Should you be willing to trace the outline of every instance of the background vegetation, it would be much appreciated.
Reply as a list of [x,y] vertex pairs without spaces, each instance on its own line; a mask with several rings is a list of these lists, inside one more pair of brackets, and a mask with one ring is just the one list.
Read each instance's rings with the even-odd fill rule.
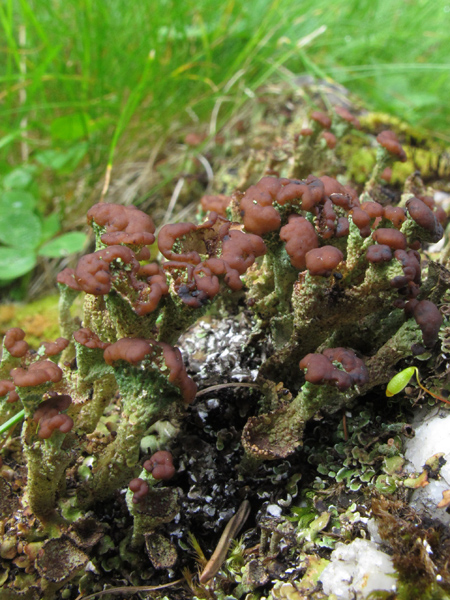
[[[64,192],[67,182],[83,180],[87,188],[100,181],[108,166],[135,158],[142,147],[149,149],[188,126],[209,122],[211,134],[256,93],[261,84],[280,79],[292,82],[295,76],[305,74],[336,80],[360,96],[368,108],[386,111],[429,130],[445,141],[450,140],[450,114],[446,107],[450,96],[449,57],[450,4],[448,0],[317,0],[225,0],[146,0],[131,3],[127,0],[4,0],[0,5],[0,81],[0,215],[0,280],[30,271],[40,255],[57,257],[80,249],[84,236],[60,237],[60,232],[73,228],[64,205],[71,202],[71,195]],[[22,229],[11,229],[11,222],[20,223]]]

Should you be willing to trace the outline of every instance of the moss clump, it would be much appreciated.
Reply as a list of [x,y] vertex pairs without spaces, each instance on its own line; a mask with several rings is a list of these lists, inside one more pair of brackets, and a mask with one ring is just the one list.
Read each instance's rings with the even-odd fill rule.
[[32,348],[36,348],[44,341],[50,341],[56,339],[60,335],[59,324],[58,320],[59,316],[58,308],[59,296],[55,294],[26,304],[7,304],[0,306],[0,330],[2,334],[11,327],[21,327],[26,333],[28,342]]

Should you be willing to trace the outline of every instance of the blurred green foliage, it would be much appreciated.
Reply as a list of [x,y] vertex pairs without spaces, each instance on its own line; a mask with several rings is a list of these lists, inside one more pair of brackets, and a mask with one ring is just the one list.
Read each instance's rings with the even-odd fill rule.
[[87,238],[85,233],[76,231],[60,234],[61,224],[57,213],[53,212],[46,216],[40,209],[39,202],[34,192],[40,169],[22,166],[10,171],[2,180],[0,186],[0,286],[7,285],[12,281],[28,273],[36,266],[38,257],[61,258],[73,253],[80,252],[86,244]]

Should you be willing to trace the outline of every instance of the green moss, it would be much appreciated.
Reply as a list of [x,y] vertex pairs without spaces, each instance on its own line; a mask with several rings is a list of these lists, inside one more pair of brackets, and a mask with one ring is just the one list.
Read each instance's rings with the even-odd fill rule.
[[35,349],[44,341],[53,341],[60,336],[58,306],[59,296],[54,294],[26,304],[7,304],[0,306],[0,327],[2,334],[11,327],[21,327],[26,333],[26,339],[30,346]]

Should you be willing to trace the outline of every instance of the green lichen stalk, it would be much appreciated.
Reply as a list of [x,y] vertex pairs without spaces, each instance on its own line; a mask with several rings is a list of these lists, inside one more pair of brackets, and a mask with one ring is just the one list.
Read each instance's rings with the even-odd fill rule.
[[[61,518],[56,511],[56,499],[59,488],[64,485],[64,477],[66,469],[75,456],[72,455],[73,437],[67,435],[73,424],[72,419],[63,413],[71,401],[69,396],[60,396],[56,395],[43,402],[44,394],[48,392],[50,387],[49,383],[38,384],[34,386],[22,385],[30,382],[21,380],[17,369],[15,375],[16,382],[25,413],[25,420],[22,430],[22,445],[27,464],[27,483],[25,495],[25,499],[32,511],[45,527],[51,527],[61,522]],[[52,377],[55,384],[60,376],[58,367],[52,363],[47,368],[51,369],[48,378]],[[50,419],[56,415],[47,413],[49,409],[56,413],[64,414],[65,418],[55,421]]]
[[94,500],[106,498],[123,485],[134,475],[139,461],[140,444],[150,426],[163,417],[168,407],[174,404],[181,408],[183,404],[182,395],[190,401],[195,393],[195,384],[187,377],[177,352],[167,344],[161,345],[151,340],[123,338],[116,343],[108,347],[105,353],[105,358],[112,366],[121,397],[120,416],[116,436],[106,449],[97,459],[92,480],[89,484],[89,496]]
[[52,527],[64,521],[56,511],[56,501],[58,492],[64,487],[64,478],[66,470],[73,459],[69,447],[62,448],[66,435],[57,431],[50,440],[38,440],[32,430],[36,428],[27,422],[23,429],[23,447],[28,469],[28,475],[25,499],[34,515],[38,518],[45,527]]

